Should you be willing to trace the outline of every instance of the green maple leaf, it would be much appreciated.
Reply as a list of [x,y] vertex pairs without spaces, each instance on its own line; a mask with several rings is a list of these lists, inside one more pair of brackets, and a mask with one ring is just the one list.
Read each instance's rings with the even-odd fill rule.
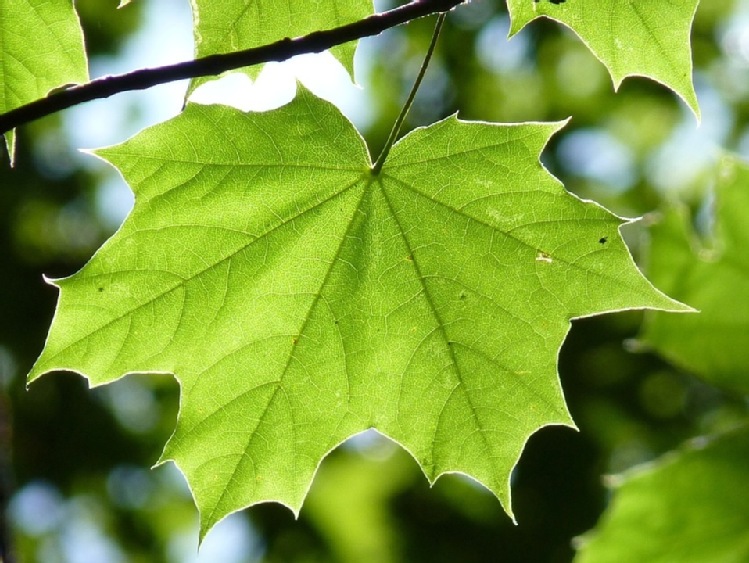
[[[53,89],[68,83],[82,83],[88,81],[87,59],[85,54],[82,31],[71,0],[0,0],[0,42],[2,53],[0,62],[0,114],[47,95]],[[6,133],[6,144],[12,160],[14,149],[14,132]],[[33,49],[29,42],[33,37]]]
[[509,476],[530,434],[549,423],[571,425],[556,373],[556,358],[572,318],[628,308],[685,308],[656,291],[637,270],[617,230],[623,222],[596,204],[572,197],[540,164],[537,156],[560,124],[504,125],[462,122],[453,117],[408,135],[394,146],[380,174],[373,174],[366,145],[351,124],[332,106],[303,91],[293,103],[269,114],[247,114],[226,107],[189,105],[183,114],[98,154],[119,168],[135,192],[137,205],[121,228],[77,275],[56,282],[62,293],[46,346],[29,379],[63,368],[85,374],[95,386],[133,372],[176,373],[182,393],[177,427],[160,461],[174,460],[187,478],[201,513],[202,534],[227,514],[255,503],[275,500],[298,512],[321,458],[351,435],[372,427],[406,447],[432,482],[444,472],[466,472],[487,486],[510,509]]
[[714,233],[709,244],[697,241],[690,229],[686,209],[671,207],[651,229],[650,273],[655,284],[675,297],[700,310],[700,314],[668,316],[653,314],[647,316],[641,339],[667,358],[712,383],[744,393],[749,393],[749,308],[749,257],[746,250],[749,246],[749,228],[746,223],[749,206],[749,165],[727,155],[719,165],[715,176],[716,214]]
[[539,17],[546,17],[564,24],[577,34],[593,53],[607,68],[617,89],[627,76],[644,76],[660,82],[675,91],[699,118],[699,108],[692,80],[692,72],[690,31],[699,0],[565,0],[553,2],[549,0],[507,0],[508,7],[511,17],[511,36],[518,32],[531,21]]
[[718,437],[697,440],[680,451],[669,454],[655,463],[632,471],[619,479],[612,502],[595,529],[582,538],[580,550],[575,563],[617,563],[664,562],[699,563],[714,561],[740,563],[749,560],[749,544],[747,533],[749,526],[749,489],[746,484],[749,473],[749,431],[743,427]]
[[[282,2],[266,2],[239,0],[229,0],[218,2],[211,0],[192,0],[196,57],[247,49],[271,43],[287,37],[293,38],[320,30],[329,29],[362,19],[374,13],[372,0],[286,0]],[[331,51],[353,77],[353,59],[356,47],[356,41],[333,47]],[[212,79],[199,77],[191,82],[190,91]],[[254,79],[260,67],[245,68],[246,73]]]

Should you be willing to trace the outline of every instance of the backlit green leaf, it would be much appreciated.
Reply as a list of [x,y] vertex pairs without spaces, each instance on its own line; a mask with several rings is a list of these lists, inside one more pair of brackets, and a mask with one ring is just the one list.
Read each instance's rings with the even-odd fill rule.
[[710,382],[745,393],[749,393],[749,270],[749,226],[746,220],[746,211],[749,207],[749,165],[727,156],[718,168],[715,181],[716,198],[714,235],[708,246],[696,240],[690,229],[684,208],[670,208],[651,229],[650,275],[657,286],[700,311],[697,315],[661,315],[653,313],[647,316],[642,339],[666,357]]
[[582,546],[575,561],[579,563],[638,563],[642,562],[665,563],[701,563],[705,562],[740,563],[749,560],[749,490],[746,483],[749,472],[749,432],[745,427],[716,438],[696,440],[682,451],[670,454],[654,464],[635,470],[623,477],[623,482],[616,488],[613,501],[594,530],[581,540]]
[[[88,80],[87,62],[80,25],[71,0],[0,0],[0,99],[0,113],[6,112],[46,95],[49,91],[66,83],[82,83]],[[6,141],[10,154],[13,155],[14,133],[6,133]]]
[[511,0],[507,1],[512,21],[510,34],[515,34],[534,19],[544,16],[564,24],[577,34],[593,53],[609,70],[616,90],[626,76],[645,76],[662,83],[676,92],[699,118],[699,109],[692,81],[692,72],[690,31],[699,0]]
[[[202,57],[218,53],[238,51],[271,43],[287,37],[292,38],[320,30],[330,29],[359,20],[374,13],[372,0],[286,0],[282,2],[267,2],[240,0],[227,0],[219,2],[211,0],[192,0],[196,56]],[[353,58],[357,43],[353,42],[333,47],[331,51],[353,77]],[[199,78],[192,81],[190,90],[211,79]],[[256,76],[259,67],[244,69],[250,77]]]
[[529,435],[547,424],[571,425],[556,373],[557,355],[572,318],[628,308],[684,308],[655,290],[638,272],[617,230],[623,222],[596,204],[572,197],[538,162],[539,153],[560,124],[504,125],[462,122],[453,117],[411,133],[395,145],[379,176],[372,174],[370,158],[361,136],[335,108],[304,91],[293,103],[271,113],[247,114],[226,107],[189,105],[183,114],[98,154],[118,167],[137,195],[135,208],[122,227],[77,275],[58,281],[61,297],[45,350],[29,375],[32,380],[50,370],[69,369],[86,375],[94,385],[112,381],[129,372],[173,372],[181,383],[181,407],[177,426],[161,460],[174,460],[187,477],[200,510],[203,533],[227,514],[257,502],[278,501],[298,512],[322,457],[351,435],[373,427],[407,448],[431,482],[445,472],[464,472],[482,482],[510,509],[509,477]]

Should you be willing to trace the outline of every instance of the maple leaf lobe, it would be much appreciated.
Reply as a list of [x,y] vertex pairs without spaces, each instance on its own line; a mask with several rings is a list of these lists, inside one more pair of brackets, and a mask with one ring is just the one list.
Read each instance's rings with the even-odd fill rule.
[[[45,350],[31,371],[30,380],[50,370],[72,369],[99,385],[133,372],[174,373],[181,384],[178,424],[159,462],[173,460],[186,476],[201,514],[201,535],[229,513],[260,502],[277,501],[298,512],[320,461],[343,440],[373,427],[411,452],[431,482],[447,472],[466,473],[490,488],[511,515],[509,476],[529,436],[544,425],[572,425],[556,374],[556,358],[572,318],[626,308],[679,306],[653,289],[637,270],[617,230],[623,221],[597,205],[572,196],[541,165],[537,156],[562,123],[507,125],[462,122],[454,116],[409,134],[395,145],[377,178],[371,175],[371,159],[359,134],[333,106],[304,91],[290,104],[270,113],[248,114],[227,107],[189,105],[180,116],[145,130],[121,145],[97,151],[120,170],[136,194],[135,207],[121,228],[77,275],[56,282],[62,292]],[[605,251],[598,244],[601,232],[611,233]],[[304,132],[302,143],[288,131]],[[181,142],[185,139],[205,139],[201,144]]]

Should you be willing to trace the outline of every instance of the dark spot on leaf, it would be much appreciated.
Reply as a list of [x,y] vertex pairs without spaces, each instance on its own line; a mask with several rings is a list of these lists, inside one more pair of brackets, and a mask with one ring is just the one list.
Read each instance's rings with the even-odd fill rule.
[[103,292],[104,290],[104,288],[103,287],[99,287],[97,288],[98,292]]
[[413,257],[410,255],[409,254],[406,258],[406,260],[411,261],[413,261]]
[[603,244],[607,243],[608,239],[608,237],[604,236],[599,239],[599,243],[603,245]]
[[466,296],[465,292],[461,292],[459,296],[460,301],[461,300],[465,300],[466,298]]

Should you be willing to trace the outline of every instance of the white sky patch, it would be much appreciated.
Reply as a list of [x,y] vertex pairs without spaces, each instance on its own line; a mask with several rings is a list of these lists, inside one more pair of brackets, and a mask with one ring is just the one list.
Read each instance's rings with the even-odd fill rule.
[[563,168],[570,174],[576,174],[603,184],[615,191],[619,192],[630,188],[637,178],[634,157],[628,147],[602,129],[581,129],[564,136],[558,147],[559,160]]
[[234,72],[214,81],[202,85],[190,96],[190,101],[203,104],[221,103],[249,112],[259,112],[273,110],[288,103],[295,97],[297,81],[316,95],[334,104],[353,122],[360,128],[367,128],[371,122],[371,114],[367,110],[369,99],[365,91],[354,83],[340,62],[328,52],[299,55],[281,63],[275,62],[267,63],[254,82],[244,73]]
[[519,34],[508,40],[508,35],[510,28],[510,21],[508,16],[503,15],[493,18],[478,34],[476,40],[476,51],[478,59],[484,67],[496,73],[516,71],[530,64],[530,43],[527,34]]
[[197,522],[195,527],[175,536],[169,541],[168,550],[168,561],[175,563],[241,563],[260,560],[262,550],[258,538],[243,515],[235,513],[230,515],[219,523],[209,532],[199,550],[197,544],[197,539],[199,532]]
[[718,153],[718,147],[725,146],[734,118],[732,110],[725,102],[718,91],[700,78],[699,73],[696,77],[696,88],[701,107],[702,117],[701,123],[698,127],[691,114],[684,109],[684,115],[681,123],[675,128],[667,141],[652,154],[647,163],[646,173],[649,180],[654,186],[663,191],[678,190],[692,187],[693,183],[714,163]]

